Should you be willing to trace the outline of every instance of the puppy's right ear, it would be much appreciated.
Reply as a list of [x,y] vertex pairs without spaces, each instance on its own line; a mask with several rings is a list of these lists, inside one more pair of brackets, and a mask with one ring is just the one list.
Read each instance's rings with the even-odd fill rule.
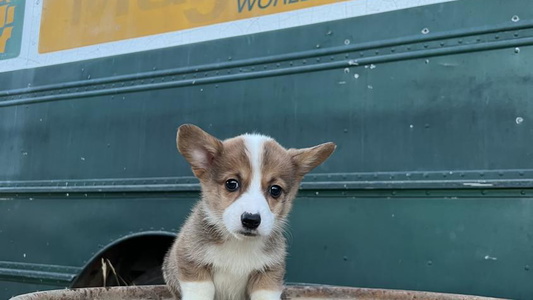
[[176,140],[178,150],[190,164],[193,172],[196,177],[201,178],[212,165],[216,157],[222,153],[223,145],[221,141],[207,133],[195,125],[189,124],[184,124],[179,127]]

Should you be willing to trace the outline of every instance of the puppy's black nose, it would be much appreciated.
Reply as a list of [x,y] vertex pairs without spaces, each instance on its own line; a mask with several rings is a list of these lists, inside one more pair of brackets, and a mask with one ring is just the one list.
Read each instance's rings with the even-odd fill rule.
[[241,215],[241,221],[244,228],[249,229],[255,229],[260,226],[261,220],[260,214],[254,214],[246,213],[246,212]]

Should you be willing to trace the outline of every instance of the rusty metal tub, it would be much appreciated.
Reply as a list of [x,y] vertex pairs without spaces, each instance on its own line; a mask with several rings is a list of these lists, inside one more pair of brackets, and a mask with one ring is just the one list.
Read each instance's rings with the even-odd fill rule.
[[[310,300],[343,299],[374,300],[473,300],[495,300],[496,298],[451,294],[411,291],[375,289],[343,287],[316,285],[298,285],[286,287],[282,299],[306,299]],[[131,287],[93,288],[70,289],[41,292],[22,295],[12,298],[12,300],[104,300],[172,300],[171,295],[165,286],[133,286]]]

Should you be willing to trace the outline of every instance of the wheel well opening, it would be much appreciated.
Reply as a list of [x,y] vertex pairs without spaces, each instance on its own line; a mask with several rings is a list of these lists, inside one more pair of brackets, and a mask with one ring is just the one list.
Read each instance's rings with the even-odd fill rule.
[[128,238],[110,246],[94,257],[79,274],[71,285],[72,288],[87,287],[120,286],[141,285],[164,284],[161,268],[165,255],[176,237],[169,234],[147,234]]

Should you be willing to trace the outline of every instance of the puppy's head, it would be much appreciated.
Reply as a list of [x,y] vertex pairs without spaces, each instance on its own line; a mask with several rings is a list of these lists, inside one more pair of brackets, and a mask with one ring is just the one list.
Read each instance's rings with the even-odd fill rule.
[[204,201],[207,218],[206,222],[210,222],[226,232],[237,238],[249,236],[268,236],[272,231],[281,227],[289,211],[303,176],[328,158],[336,147],[332,142],[305,149],[285,149],[271,138],[256,134],[246,134],[221,141],[193,125],[186,124],[179,127],[177,135],[177,146],[179,151],[191,165],[193,173],[200,181],[202,188],[202,201]]

